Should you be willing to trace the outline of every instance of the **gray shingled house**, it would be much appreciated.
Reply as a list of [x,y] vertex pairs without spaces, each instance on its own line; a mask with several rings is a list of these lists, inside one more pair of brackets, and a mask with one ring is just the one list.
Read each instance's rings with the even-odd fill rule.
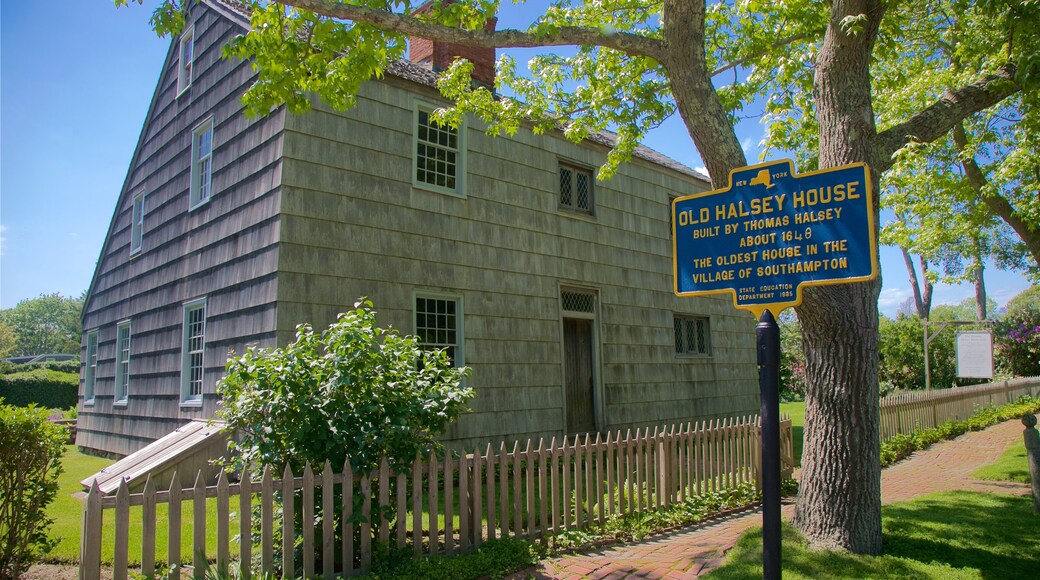
[[[245,118],[239,98],[255,77],[248,63],[220,58],[220,47],[249,26],[247,18],[229,1],[189,3],[188,27],[170,46],[89,289],[83,314],[83,365],[77,445],[116,456],[131,453],[193,419],[213,417],[219,403],[214,390],[230,351],[288,343],[301,321],[323,328],[361,295],[374,300],[382,322],[452,350],[456,362],[473,367],[470,383],[479,393],[468,413],[445,436],[457,445],[606,430],[751,413],[757,406],[753,319],[732,309],[729,298],[677,298],[672,291],[669,199],[707,189],[707,182],[693,171],[644,147],[608,182],[594,178],[608,151],[607,134],[576,145],[559,134],[537,135],[523,129],[514,137],[489,138],[474,119],[455,131],[430,122],[429,112],[442,104],[431,71],[454,48],[413,42],[412,62],[393,62],[385,78],[365,84],[354,109],[338,113],[321,104],[299,117],[281,109],[264,118]],[[492,71],[493,50],[476,68]]]

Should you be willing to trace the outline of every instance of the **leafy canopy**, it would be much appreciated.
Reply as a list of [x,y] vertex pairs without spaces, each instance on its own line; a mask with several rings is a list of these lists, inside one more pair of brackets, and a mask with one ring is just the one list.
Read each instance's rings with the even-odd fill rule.
[[238,454],[235,460],[253,468],[291,466],[298,474],[307,461],[319,467],[326,459],[338,470],[349,456],[353,470],[374,469],[384,456],[399,467],[440,447],[435,437],[464,411],[474,392],[462,382],[470,369],[455,367],[444,350],[423,350],[415,336],[401,336],[395,329],[378,327],[371,302],[361,299],[319,336],[308,324],[298,325],[295,341],[279,349],[250,348],[241,356],[231,358],[217,387],[223,403],[218,415],[238,437],[230,444]]
[[15,335],[15,345],[11,352],[24,356],[55,353],[79,353],[80,338],[82,330],[80,316],[83,304],[83,300],[55,294],[42,294],[36,298],[22,300],[15,307],[0,311],[0,322],[6,325]]

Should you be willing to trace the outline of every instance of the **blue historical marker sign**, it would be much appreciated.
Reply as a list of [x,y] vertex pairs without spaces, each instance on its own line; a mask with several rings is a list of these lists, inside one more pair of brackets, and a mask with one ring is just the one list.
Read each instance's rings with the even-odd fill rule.
[[802,287],[875,279],[878,271],[872,193],[869,170],[863,163],[796,175],[789,159],[733,170],[729,188],[678,198],[672,202],[674,293],[683,296],[732,292],[735,307],[761,315],[767,308],[776,315],[784,308],[800,304]]

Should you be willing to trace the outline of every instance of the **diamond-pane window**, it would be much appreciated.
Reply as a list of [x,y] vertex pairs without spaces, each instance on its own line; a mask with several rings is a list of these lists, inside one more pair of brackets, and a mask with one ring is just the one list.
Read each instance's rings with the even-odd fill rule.
[[569,209],[591,214],[593,210],[593,199],[592,172],[589,170],[561,164],[559,168],[560,185],[559,198],[559,203],[562,208]]
[[445,298],[417,296],[415,304],[415,333],[419,338],[421,346],[424,350],[444,349],[450,358],[457,366],[461,366],[461,313],[458,300],[451,298]]
[[675,352],[679,355],[710,355],[710,342],[709,321],[708,317],[688,317],[675,315],[674,323]]
[[594,313],[595,301],[595,294],[571,291],[563,291],[561,294],[562,310],[569,312],[589,313],[588,314]]
[[450,126],[439,124],[433,120],[429,110],[420,109],[417,116],[415,176],[416,182],[422,183],[457,192],[459,188],[460,160],[459,130]]

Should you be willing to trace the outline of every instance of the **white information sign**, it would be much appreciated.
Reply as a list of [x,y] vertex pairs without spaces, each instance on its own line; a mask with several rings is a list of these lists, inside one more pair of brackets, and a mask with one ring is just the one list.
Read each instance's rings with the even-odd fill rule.
[[979,331],[961,331],[956,334],[956,345],[957,377],[962,378],[993,378],[993,356],[992,335],[990,331],[983,330]]

